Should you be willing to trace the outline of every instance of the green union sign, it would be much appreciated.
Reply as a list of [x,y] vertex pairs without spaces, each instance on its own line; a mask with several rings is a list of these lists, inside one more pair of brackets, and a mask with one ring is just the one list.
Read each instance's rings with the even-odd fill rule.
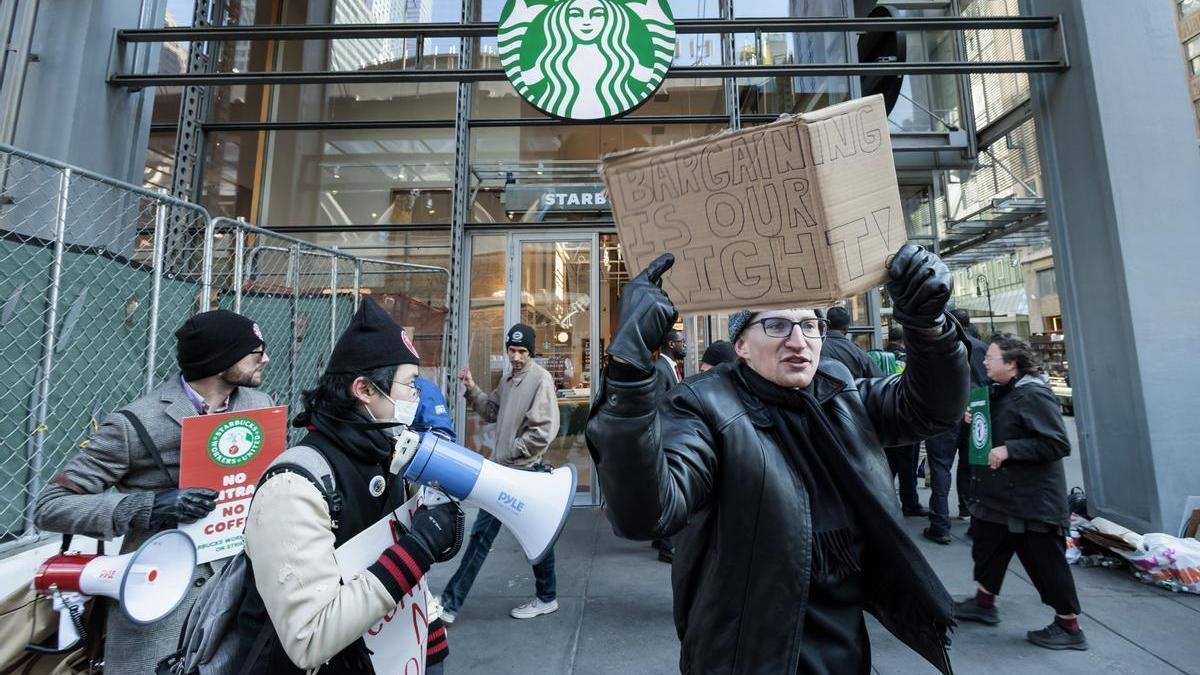
[[542,1],[508,0],[501,14],[498,30],[498,48],[505,73],[520,95],[533,106],[552,116],[577,120],[603,120],[623,115],[646,101],[661,84],[672,61],[676,43],[673,17],[666,0],[552,0]]

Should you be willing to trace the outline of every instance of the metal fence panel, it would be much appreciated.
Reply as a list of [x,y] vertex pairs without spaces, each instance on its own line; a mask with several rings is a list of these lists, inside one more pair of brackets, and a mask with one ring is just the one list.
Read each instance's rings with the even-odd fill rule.
[[[213,308],[227,308],[254,319],[262,330],[270,359],[261,388],[295,414],[303,391],[313,386],[363,296],[371,295],[412,331],[426,376],[445,385],[444,352],[449,274],[444,268],[359,258],[242,222],[210,216],[197,206],[6,146],[0,149],[0,389],[0,556],[39,538],[32,522],[32,504],[49,477],[85,445],[103,418],[177,373],[174,332],[191,314]],[[292,428],[289,441],[296,441],[304,430]]]

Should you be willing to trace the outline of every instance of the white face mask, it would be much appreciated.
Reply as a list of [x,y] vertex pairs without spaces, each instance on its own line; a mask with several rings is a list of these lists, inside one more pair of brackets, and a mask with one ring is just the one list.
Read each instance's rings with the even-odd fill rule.
[[378,420],[390,422],[407,427],[412,425],[419,407],[419,401],[400,401],[394,400],[380,389],[379,393],[393,404],[393,417],[389,420]]
[[394,411],[393,420],[404,426],[411,426],[415,418],[419,405],[419,401],[392,401]]

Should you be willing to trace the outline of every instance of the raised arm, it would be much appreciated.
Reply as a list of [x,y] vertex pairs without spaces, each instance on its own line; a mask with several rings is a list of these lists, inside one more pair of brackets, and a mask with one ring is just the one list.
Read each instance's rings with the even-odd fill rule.
[[887,286],[893,302],[893,318],[904,326],[907,366],[901,375],[878,379],[859,379],[857,385],[868,414],[884,446],[902,445],[929,437],[958,423],[967,404],[969,372],[965,332],[944,309],[952,291],[953,281],[949,270],[937,256],[918,246],[905,245],[893,258],[889,265],[890,282]]
[[674,533],[685,525],[688,513],[700,507],[711,494],[716,461],[711,434],[688,385],[682,385],[662,404],[651,355],[660,345],[675,320],[676,310],[661,286],[661,277],[673,263],[673,256],[664,253],[626,286],[619,303],[617,329],[608,349],[609,363],[594,401],[586,431],[588,446],[606,490],[609,518],[622,536],[634,539],[650,539]]

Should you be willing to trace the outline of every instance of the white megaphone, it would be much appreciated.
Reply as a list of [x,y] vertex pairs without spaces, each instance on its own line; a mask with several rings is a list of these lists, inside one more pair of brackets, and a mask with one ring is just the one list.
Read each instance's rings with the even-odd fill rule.
[[51,556],[39,568],[34,577],[34,588],[39,594],[53,598],[54,609],[59,611],[58,650],[68,649],[80,639],[82,631],[79,620],[87,596],[101,595],[116,599],[127,617],[136,624],[150,624],[170,614],[182,601],[190,588],[197,557],[195,545],[189,536],[178,530],[167,530],[151,536],[134,552],[117,556],[64,552]]
[[545,557],[565,525],[576,489],[577,477],[575,465],[569,464],[549,472],[523,471],[502,466],[486,459],[474,452],[432,433],[425,433],[404,474],[406,479],[441,491],[457,500],[477,506],[499,519],[514,535],[531,564],[536,564]]

